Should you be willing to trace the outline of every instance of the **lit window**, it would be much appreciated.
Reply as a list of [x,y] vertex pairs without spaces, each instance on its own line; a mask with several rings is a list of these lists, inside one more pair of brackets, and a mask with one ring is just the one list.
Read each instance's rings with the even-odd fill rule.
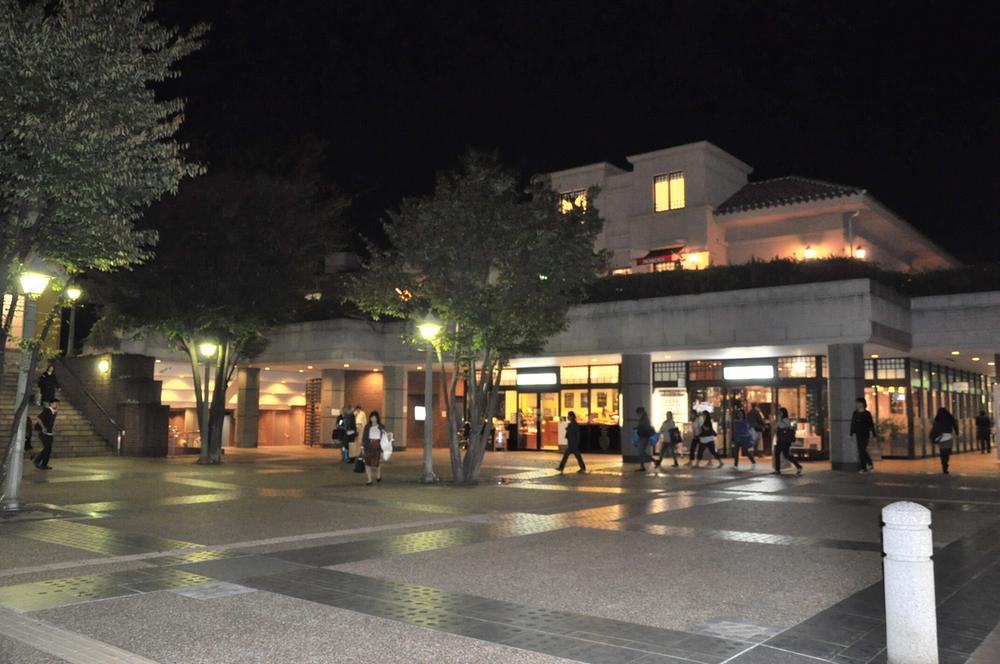
[[620,268],[612,269],[611,274],[614,276],[618,276],[631,275],[632,271],[631,267],[624,267]]
[[659,212],[680,209],[685,207],[685,181],[683,171],[676,171],[663,175],[654,176],[654,211]]
[[572,211],[574,207],[579,207],[585,211],[587,208],[587,203],[586,190],[582,189],[563,193],[561,199],[560,209],[564,214]]
[[590,368],[590,380],[592,384],[617,384],[619,381],[619,365],[595,365]]
[[686,379],[686,362],[654,362],[652,365],[654,382],[658,383],[669,382],[677,382]]
[[517,369],[503,369],[501,373],[500,385],[505,386],[512,386],[516,384]]
[[583,366],[581,367],[564,367],[560,368],[560,382],[563,384],[585,384],[589,381],[588,374],[588,366]]
[[802,357],[785,357],[779,358],[777,364],[779,377],[786,378],[817,377],[817,371],[816,358],[813,356],[806,356]]

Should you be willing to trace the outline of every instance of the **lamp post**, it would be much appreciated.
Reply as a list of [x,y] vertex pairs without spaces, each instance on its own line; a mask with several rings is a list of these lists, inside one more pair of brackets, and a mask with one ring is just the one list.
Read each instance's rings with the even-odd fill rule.
[[201,433],[201,437],[202,455],[208,448],[208,442],[206,438],[209,431],[209,402],[210,392],[209,388],[210,376],[210,359],[216,354],[217,346],[214,342],[208,341],[204,341],[199,344],[198,349],[199,353],[204,360],[204,374]]
[[66,289],[66,295],[70,302],[70,309],[69,326],[66,355],[69,356],[75,355],[75,303],[82,294],[82,290],[78,287],[73,286]]
[[443,326],[430,314],[416,325],[420,335],[427,342],[425,372],[424,406],[425,410],[424,429],[423,469],[419,482],[424,483],[435,483],[439,480],[434,473],[432,456],[433,436],[433,380],[434,342]]
[[[17,422],[14,435],[9,445],[6,474],[3,479],[3,490],[0,499],[0,509],[7,511],[16,511],[21,509],[20,490],[22,480],[26,413],[22,413]],[[37,324],[37,299],[47,287],[50,280],[50,276],[37,272],[24,272],[20,278],[20,284],[25,297],[22,324],[22,339],[26,341],[33,340]],[[17,381],[15,401],[15,412],[27,392],[27,387],[32,358],[32,348],[22,347],[20,368]]]

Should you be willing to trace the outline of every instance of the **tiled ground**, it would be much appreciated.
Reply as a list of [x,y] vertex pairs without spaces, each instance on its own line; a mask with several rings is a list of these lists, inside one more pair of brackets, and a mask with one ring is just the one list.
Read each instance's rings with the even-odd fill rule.
[[835,474],[811,463],[803,477],[771,477],[765,463],[757,470],[674,469],[638,474],[612,457],[588,457],[589,474],[557,474],[554,455],[519,453],[489,454],[479,487],[418,486],[419,452],[396,454],[380,485],[369,488],[329,451],[302,449],[232,451],[222,467],[204,468],[184,460],[67,459],[46,475],[28,475],[24,496],[35,505],[30,518],[0,518],[0,662],[119,661],[150,662],[443,662],[816,663],[858,664],[885,661],[878,511],[894,499],[917,500],[933,509],[941,662],[994,662],[1000,613],[1000,485],[996,461],[967,454],[945,479],[927,462],[882,462],[874,475]]

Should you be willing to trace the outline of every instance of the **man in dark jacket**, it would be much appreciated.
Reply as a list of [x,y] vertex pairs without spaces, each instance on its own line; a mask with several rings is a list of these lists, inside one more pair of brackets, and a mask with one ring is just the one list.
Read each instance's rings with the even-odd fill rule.
[[991,419],[985,410],[981,410],[975,419],[978,446],[979,444],[980,453],[987,454],[991,452],[991,435],[992,423]]
[[42,404],[48,403],[56,398],[56,390],[61,387],[55,373],[55,367],[50,364],[45,371],[38,378],[37,383],[40,393],[40,397]]
[[567,446],[558,468],[559,472],[563,472],[569,456],[572,453],[575,457],[579,466],[578,472],[583,473],[587,470],[579,450],[580,436],[580,427],[576,420],[575,412],[570,411],[567,416],[568,421],[565,434]]
[[346,463],[350,461],[351,457],[350,452],[350,445],[356,440],[358,435],[356,417],[352,408],[350,405],[345,405],[337,425],[344,430],[344,439],[342,443],[342,461]]
[[871,413],[867,409],[867,404],[864,398],[858,398],[856,402],[855,411],[852,415],[849,435],[853,435],[856,441],[858,453],[858,473],[868,473],[875,469],[871,458],[867,451],[868,442],[871,436],[876,435],[875,425]]
[[54,398],[47,403],[45,407],[37,417],[37,426],[39,430],[39,434],[43,447],[42,452],[37,455],[34,460],[34,465],[41,470],[47,470],[52,468],[47,464],[51,455],[54,436],[54,425],[58,409],[59,400]]

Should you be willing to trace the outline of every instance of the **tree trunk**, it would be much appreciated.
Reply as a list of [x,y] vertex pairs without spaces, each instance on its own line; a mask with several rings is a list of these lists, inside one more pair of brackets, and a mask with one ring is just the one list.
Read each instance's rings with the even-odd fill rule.
[[[456,354],[450,388],[447,379],[447,372],[439,350],[438,357],[441,368],[441,383],[444,390],[444,400],[446,408],[450,457],[453,478],[456,483],[464,483],[464,476],[460,446],[455,425],[457,417],[456,391],[458,376],[459,361]],[[432,417],[433,413],[427,413],[425,417]]]

